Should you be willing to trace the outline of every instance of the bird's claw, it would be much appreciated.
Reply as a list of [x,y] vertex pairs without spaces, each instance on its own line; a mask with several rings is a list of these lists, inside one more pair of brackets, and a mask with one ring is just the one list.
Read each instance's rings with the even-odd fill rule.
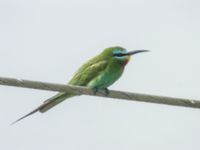
[[94,95],[96,95],[98,91],[98,89],[97,88],[93,88]]
[[110,92],[108,88],[106,88],[104,89],[105,93],[105,96],[108,96]]
[[[108,96],[109,95],[109,91],[108,88],[102,89],[103,93],[104,94],[106,95],[104,96]],[[93,88],[94,95],[96,95],[99,90],[98,88]]]

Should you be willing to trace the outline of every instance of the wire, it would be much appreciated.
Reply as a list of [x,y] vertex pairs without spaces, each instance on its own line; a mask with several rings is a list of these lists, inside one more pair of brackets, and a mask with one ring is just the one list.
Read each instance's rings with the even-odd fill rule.
[[94,90],[86,87],[75,86],[69,85],[42,82],[19,79],[3,77],[0,77],[0,85],[12,86],[19,87],[35,89],[53,91],[65,92],[69,92],[76,95],[85,95],[96,96],[112,98],[117,99],[128,100],[133,101],[146,102],[153,103],[170,105],[187,107],[196,108],[200,108],[200,101],[196,100],[179,98],[161,96],[145,94],[128,92],[124,91],[109,90],[109,92],[101,90],[96,93]]

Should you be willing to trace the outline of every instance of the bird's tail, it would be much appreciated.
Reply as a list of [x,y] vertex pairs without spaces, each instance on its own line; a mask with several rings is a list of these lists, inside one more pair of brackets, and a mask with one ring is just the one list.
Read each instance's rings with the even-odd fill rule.
[[39,112],[43,113],[47,111],[58,104],[64,101],[65,99],[75,96],[75,95],[67,93],[59,93],[54,96],[50,98],[45,101],[44,102],[39,108]]
[[12,123],[11,125],[14,124],[19,121],[39,111],[39,112],[43,113],[47,111],[58,104],[64,101],[65,99],[75,96],[75,95],[67,93],[59,93],[55,95],[56,96],[51,97],[45,101],[44,102],[44,103],[29,113],[23,116]]

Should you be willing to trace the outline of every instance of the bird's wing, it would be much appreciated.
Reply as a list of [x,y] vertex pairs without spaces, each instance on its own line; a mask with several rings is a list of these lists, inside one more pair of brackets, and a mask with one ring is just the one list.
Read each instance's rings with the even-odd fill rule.
[[82,86],[86,86],[92,79],[98,76],[101,72],[105,70],[108,65],[108,61],[107,60],[103,60],[101,61],[95,62],[88,64],[87,63],[82,67],[78,70],[78,71],[70,81],[69,84]]

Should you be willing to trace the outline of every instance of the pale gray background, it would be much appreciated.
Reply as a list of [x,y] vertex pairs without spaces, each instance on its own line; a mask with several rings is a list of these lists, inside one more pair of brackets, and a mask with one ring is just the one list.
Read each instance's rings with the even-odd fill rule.
[[[200,72],[199,68],[200,64],[200,2],[195,0],[109,0],[6,0],[0,0],[0,76],[60,83],[66,83],[81,64],[107,47],[119,45],[131,50],[136,49],[150,49],[152,53],[140,54],[136,55],[128,65],[122,78],[110,88],[115,89],[136,92],[176,97],[200,99]],[[38,113],[23,121],[13,126],[9,126],[10,123],[39,105],[46,99],[56,93],[37,90],[0,86],[0,150],[106,150],[185,150],[200,150],[200,110],[194,109],[153,104],[123,101],[89,96],[76,97],[63,103],[45,114]]]

